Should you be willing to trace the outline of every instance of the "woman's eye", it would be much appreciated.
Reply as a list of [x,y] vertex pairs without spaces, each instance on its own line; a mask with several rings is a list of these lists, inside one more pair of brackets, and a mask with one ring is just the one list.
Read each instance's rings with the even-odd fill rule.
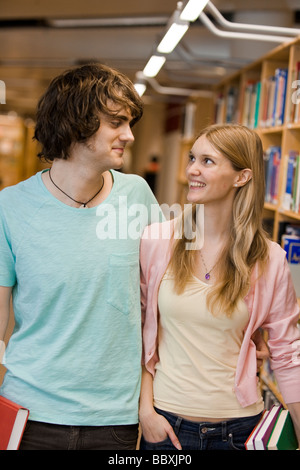
[[214,163],[212,159],[208,157],[205,157],[207,158],[203,158],[205,159],[203,160],[205,164],[206,164],[210,165]]
[[195,160],[195,159],[194,155],[190,154],[188,156],[188,161],[190,162],[194,162]]

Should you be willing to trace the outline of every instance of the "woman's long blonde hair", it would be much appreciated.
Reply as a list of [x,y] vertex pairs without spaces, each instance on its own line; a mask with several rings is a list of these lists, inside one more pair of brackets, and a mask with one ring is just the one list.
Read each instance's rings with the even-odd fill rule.
[[[243,126],[227,124],[210,126],[202,131],[196,139],[204,135],[213,147],[230,161],[235,170],[240,170],[248,168],[252,170],[252,179],[244,186],[237,189],[233,205],[232,218],[232,225],[229,238],[218,263],[217,282],[210,290],[208,296],[208,306],[214,315],[222,312],[231,315],[239,300],[245,296],[250,286],[250,279],[253,267],[258,261],[261,273],[268,257],[268,244],[266,234],[262,227],[262,215],[265,191],[263,152],[261,140],[255,132]],[[174,241],[174,252],[169,265],[175,280],[175,286],[177,293],[181,293],[195,268],[195,251],[186,249],[187,240],[182,232],[181,237]]]

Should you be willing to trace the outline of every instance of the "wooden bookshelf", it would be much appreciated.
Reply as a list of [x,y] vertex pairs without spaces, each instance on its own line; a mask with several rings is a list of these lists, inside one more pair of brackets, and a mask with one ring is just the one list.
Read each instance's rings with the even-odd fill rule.
[[0,190],[8,186],[14,185],[27,178],[35,174],[43,166],[37,157],[38,150],[38,146],[37,142],[33,140],[34,128],[35,123],[30,119],[24,119],[18,116],[10,115],[0,115]]
[[[300,203],[296,209],[292,207],[286,208],[283,204],[284,195],[286,187],[286,162],[290,151],[300,152],[300,38],[299,38],[279,46],[269,53],[219,83],[215,88],[214,107],[212,113],[210,108],[207,113],[206,124],[210,121],[222,123],[229,122],[244,124],[255,129],[261,138],[265,153],[273,146],[279,147],[281,152],[277,178],[277,197],[271,201],[266,201],[265,208],[266,216],[274,221],[271,235],[272,239],[279,242],[280,226],[283,222],[300,224]],[[287,70],[284,100],[284,112],[281,124],[279,119],[271,123],[264,116],[267,96],[269,92],[270,77],[276,77],[278,70]],[[185,197],[186,189],[186,180],[184,170],[187,160],[187,153],[194,139],[182,139],[180,162],[178,175],[179,193],[178,200],[182,203]],[[247,116],[245,109],[248,103],[257,116]],[[257,83],[260,88],[256,104],[250,92],[257,93]],[[195,124],[195,137],[205,122],[202,118],[201,126]],[[299,107],[299,118],[295,121],[295,107]],[[298,102],[299,106],[294,105],[292,98]],[[300,185],[300,168],[299,170],[299,187]],[[203,104],[199,105],[203,112]],[[299,80],[296,87],[295,80]]]
[[18,183],[22,179],[24,170],[24,152],[25,130],[25,126],[23,121],[21,118],[13,116],[0,116],[0,188]]
[[[278,147],[281,153],[276,185],[277,195],[272,201],[268,200],[265,204],[265,212],[268,217],[273,219],[273,227],[272,238],[280,243],[280,225],[284,222],[295,224],[300,224],[300,206],[291,203],[291,207],[285,207],[284,201],[287,179],[287,160],[291,151],[300,152],[300,102],[299,106],[299,118],[294,120],[296,106],[293,101],[300,101],[300,81],[295,83],[300,77],[300,38],[279,46],[265,56],[242,69],[219,84],[216,89],[216,98],[215,105],[218,106],[217,100],[220,95],[226,96],[228,90],[239,83],[237,97],[237,110],[232,119],[228,119],[228,114],[226,102],[223,106],[223,115],[216,110],[219,122],[236,122],[255,129],[261,138],[266,156],[269,148]],[[257,101],[256,114],[256,119],[249,120],[248,123],[244,123],[245,107],[247,103],[246,84],[251,82],[260,84],[260,95]],[[284,103],[282,119],[276,118],[276,102],[278,107]],[[273,117],[266,117],[266,111],[268,104],[273,111]],[[273,102],[270,97],[273,86]],[[278,77],[279,71],[282,71],[279,80]],[[286,74],[283,79],[283,70]]]

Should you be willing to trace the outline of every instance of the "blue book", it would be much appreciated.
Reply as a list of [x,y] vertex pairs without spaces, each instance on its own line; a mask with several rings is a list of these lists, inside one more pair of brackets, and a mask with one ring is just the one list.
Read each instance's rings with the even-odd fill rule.
[[286,234],[282,236],[282,246],[283,248],[286,252],[287,259],[289,263],[294,264],[300,264],[300,238],[296,235],[286,235]]
[[292,149],[289,153],[288,158],[286,174],[286,184],[284,196],[282,205],[283,209],[288,210],[292,210],[293,208],[293,193],[295,178],[295,173],[297,162],[298,152],[296,151],[292,151]]
[[276,204],[277,200],[278,186],[279,166],[281,158],[281,148],[278,146],[270,146],[266,151],[264,155],[265,163],[265,201],[271,203]]
[[276,88],[276,96],[274,106],[274,125],[282,125],[284,121],[284,116],[286,96],[287,83],[288,71],[287,69],[277,69],[276,74],[277,87]]

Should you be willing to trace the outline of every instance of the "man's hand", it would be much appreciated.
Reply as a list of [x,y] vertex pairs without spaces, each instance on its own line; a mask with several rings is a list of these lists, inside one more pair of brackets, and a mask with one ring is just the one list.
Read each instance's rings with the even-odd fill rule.
[[253,334],[251,338],[253,341],[256,347],[257,368],[257,372],[258,371],[262,365],[264,360],[269,358],[269,350],[267,345],[263,338],[261,331],[258,328]]

